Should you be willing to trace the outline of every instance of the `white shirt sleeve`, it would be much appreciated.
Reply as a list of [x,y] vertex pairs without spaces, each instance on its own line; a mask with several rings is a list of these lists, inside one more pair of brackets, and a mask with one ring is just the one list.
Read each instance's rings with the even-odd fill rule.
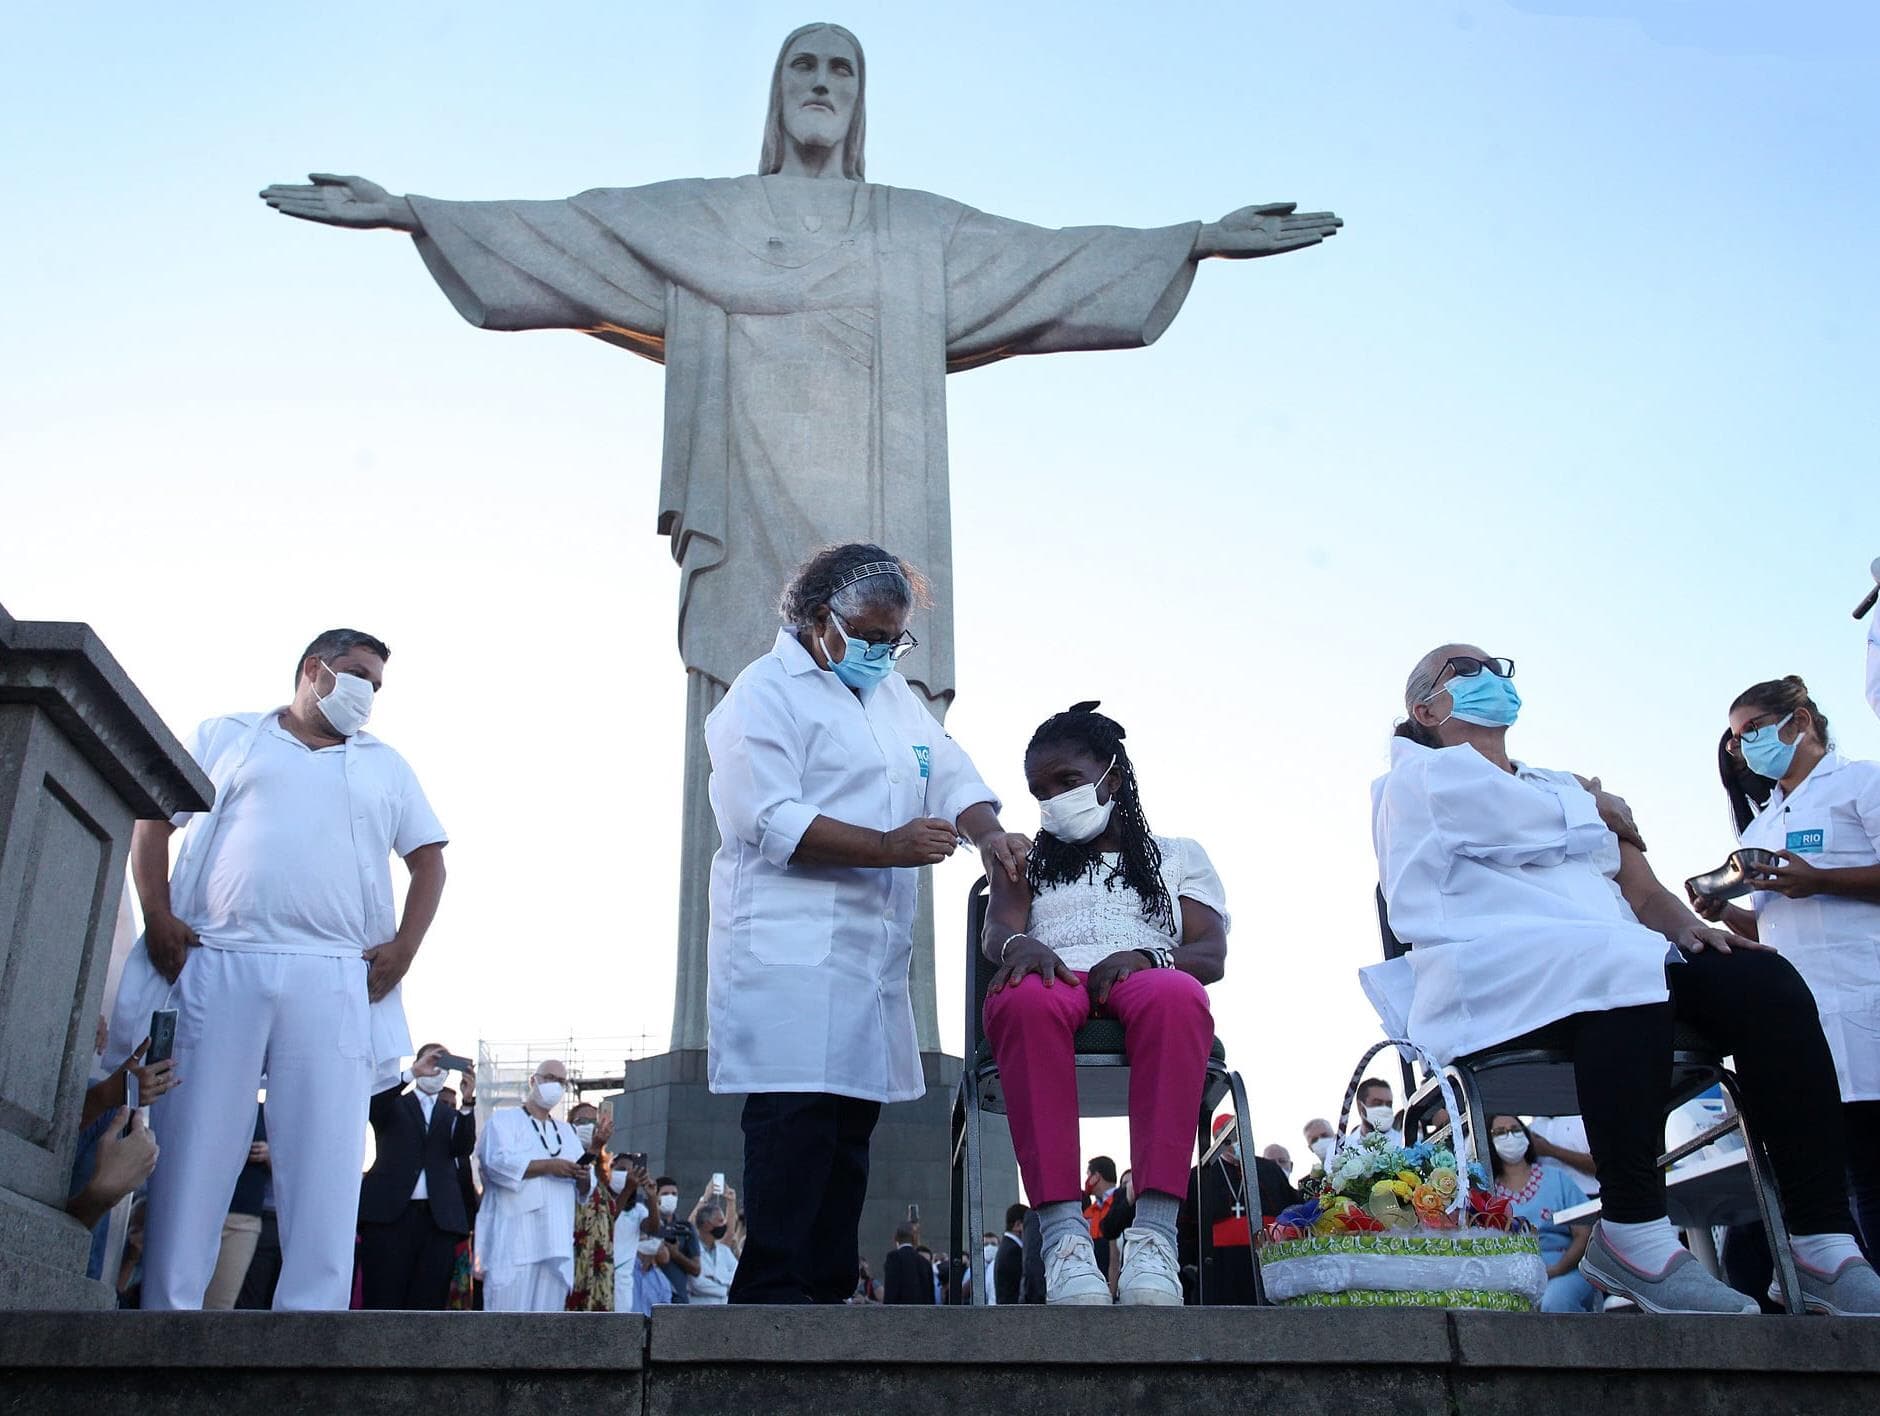
[[[533,1157],[521,1145],[521,1136],[516,1127],[502,1122],[494,1114],[478,1140],[477,1153],[481,1174],[486,1184],[492,1183],[503,1189],[516,1190],[523,1185],[527,1168]],[[535,1139],[531,1131],[529,1139]]]
[[401,756],[399,762],[402,769],[403,786],[398,813],[398,822],[393,841],[394,852],[402,858],[427,845],[447,843],[448,834],[431,807],[414,772]]
[[[186,745],[189,755],[206,774],[212,774],[213,760],[217,746],[218,729],[231,722],[226,718],[215,718],[199,723],[192,732]],[[197,813],[185,811],[177,813],[170,818],[171,825],[178,830],[186,828]]]
[[996,811],[1001,806],[998,797],[981,778],[967,753],[935,720],[928,790],[929,810],[933,816],[957,824],[960,815],[975,805],[987,802]]
[[805,832],[821,812],[802,797],[806,750],[786,698],[788,686],[761,676],[743,678],[708,719],[706,735],[712,770],[710,792],[721,818],[738,838],[756,847],[765,860],[779,868],[787,867]]
[[1593,855],[1605,846],[1609,832],[1600,818],[1594,798],[1582,788],[1546,790],[1513,777],[1466,747],[1433,752],[1422,765],[1422,788],[1431,827],[1447,851],[1504,866],[1557,865],[1572,856]]
[[1179,844],[1182,852],[1180,877],[1176,894],[1181,898],[1195,901],[1208,907],[1221,916],[1224,927],[1231,929],[1231,921],[1227,907],[1224,885],[1206,852],[1197,841],[1185,839]]

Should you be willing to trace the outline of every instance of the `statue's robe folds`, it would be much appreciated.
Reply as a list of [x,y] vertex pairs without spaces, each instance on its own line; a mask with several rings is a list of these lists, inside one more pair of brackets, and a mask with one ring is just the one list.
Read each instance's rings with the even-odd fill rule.
[[[1193,278],[1196,223],[1153,229],[1086,227],[1052,230],[992,216],[932,194],[865,183],[817,179],[751,176],[593,190],[567,200],[462,202],[409,198],[423,228],[416,241],[427,267],[459,312],[480,329],[579,329],[666,365],[665,430],[658,522],[682,571],[678,642],[689,677],[685,879],[702,881],[715,838],[700,765],[703,720],[738,672],[772,643],[780,586],[809,553],[834,541],[873,540],[923,569],[933,586],[934,613],[915,622],[921,643],[900,668],[942,713],[955,688],[944,375],[1015,355],[1139,347],[1154,341],[1178,312]],[[675,1046],[703,1046],[703,889],[685,891]],[[796,210],[843,213],[811,232]],[[931,1000],[916,997],[926,1045]]]

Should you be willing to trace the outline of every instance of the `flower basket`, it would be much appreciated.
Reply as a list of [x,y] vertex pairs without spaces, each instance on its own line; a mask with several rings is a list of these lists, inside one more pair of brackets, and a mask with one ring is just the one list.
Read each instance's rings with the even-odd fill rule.
[[[1268,1298],[1278,1304],[1297,1307],[1428,1307],[1528,1311],[1536,1309],[1548,1282],[1535,1231],[1510,1211],[1508,1200],[1489,1194],[1487,1176],[1473,1165],[1464,1173],[1452,1150],[1423,1143],[1401,1147],[1377,1134],[1341,1141],[1321,1177],[1308,1178],[1304,1203],[1281,1213],[1260,1235],[1259,1261]],[[1392,1038],[1373,1047],[1358,1063],[1339,1114],[1341,1121],[1349,1112],[1368,1063],[1383,1047],[1413,1045]],[[1461,1116],[1442,1069],[1433,1068],[1452,1118]]]

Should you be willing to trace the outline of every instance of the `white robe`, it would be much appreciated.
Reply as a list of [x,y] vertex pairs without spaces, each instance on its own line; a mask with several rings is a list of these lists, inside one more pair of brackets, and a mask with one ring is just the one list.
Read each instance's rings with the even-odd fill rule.
[[579,1159],[583,1149],[571,1126],[555,1117],[541,1123],[547,1142],[522,1107],[502,1107],[491,1113],[478,1140],[476,1152],[485,1189],[477,1218],[476,1251],[488,1283],[510,1285],[531,1280],[527,1270],[538,1265],[557,1273],[564,1294],[573,1287],[574,1227],[577,1193],[574,1180],[545,1176],[523,1177],[530,1162],[547,1158]]
[[1373,785],[1374,841],[1391,930],[1412,949],[1407,956],[1360,970],[1363,985],[1390,1036],[1410,1038],[1442,1064],[1573,1014],[1667,1001],[1664,965],[1678,954],[1663,936],[1639,924],[1617,889],[1619,853],[1616,839],[1600,819],[1594,798],[1571,775],[1518,765],[1511,776],[1465,745],[1435,750],[1393,739],[1392,770]]

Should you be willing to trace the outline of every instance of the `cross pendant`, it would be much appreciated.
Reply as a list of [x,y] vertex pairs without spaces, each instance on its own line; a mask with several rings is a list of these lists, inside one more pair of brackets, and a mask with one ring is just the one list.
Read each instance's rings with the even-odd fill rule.
[[1244,1217],[1246,1212],[1244,1204],[1236,1202],[1232,1207],[1232,1211],[1233,1217],[1238,1218]]

